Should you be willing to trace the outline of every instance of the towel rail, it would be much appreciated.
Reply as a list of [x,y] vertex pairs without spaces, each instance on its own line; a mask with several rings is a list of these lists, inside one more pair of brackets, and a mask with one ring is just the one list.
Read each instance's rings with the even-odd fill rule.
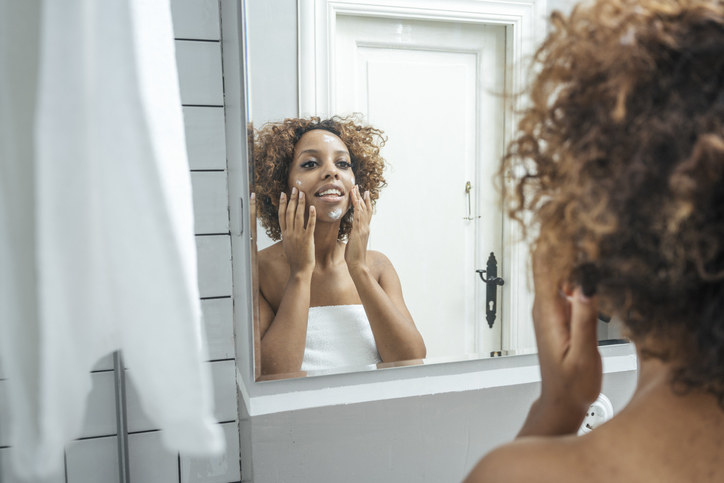
[[115,351],[113,355],[114,370],[115,388],[116,421],[117,427],[118,454],[119,468],[119,483],[130,483],[129,469],[128,448],[127,414],[126,399],[125,372],[124,369],[122,355],[120,351]]

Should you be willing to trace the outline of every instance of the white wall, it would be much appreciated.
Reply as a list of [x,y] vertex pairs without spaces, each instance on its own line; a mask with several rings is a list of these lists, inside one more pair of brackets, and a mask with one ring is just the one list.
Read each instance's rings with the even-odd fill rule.
[[298,115],[297,54],[297,0],[246,0],[247,20],[247,38],[248,73],[250,88],[251,119],[257,128],[266,122],[280,120]]

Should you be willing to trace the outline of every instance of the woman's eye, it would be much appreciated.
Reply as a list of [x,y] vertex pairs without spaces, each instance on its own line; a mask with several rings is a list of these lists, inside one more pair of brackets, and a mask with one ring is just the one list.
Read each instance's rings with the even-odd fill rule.
[[346,169],[351,168],[351,162],[350,164],[347,160],[337,161],[337,166],[339,166],[341,168]]
[[310,168],[316,166],[317,164],[315,160],[306,160],[308,161],[304,161],[301,165],[302,168]]

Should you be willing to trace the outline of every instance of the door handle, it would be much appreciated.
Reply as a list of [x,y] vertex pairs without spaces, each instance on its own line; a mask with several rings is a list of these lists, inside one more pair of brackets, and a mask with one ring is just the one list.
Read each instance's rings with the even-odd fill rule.
[[470,181],[467,181],[465,187],[465,191],[467,199],[467,216],[462,218],[467,221],[471,221],[477,218],[480,218],[480,216],[473,216],[471,206],[471,194],[472,186]]
[[[479,269],[476,270],[481,279],[486,285],[486,319],[490,328],[492,328],[497,314],[497,287],[505,285],[504,279],[497,276],[497,261],[493,252],[491,252],[487,261],[486,268],[485,270]],[[483,276],[486,274],[487,278]]]

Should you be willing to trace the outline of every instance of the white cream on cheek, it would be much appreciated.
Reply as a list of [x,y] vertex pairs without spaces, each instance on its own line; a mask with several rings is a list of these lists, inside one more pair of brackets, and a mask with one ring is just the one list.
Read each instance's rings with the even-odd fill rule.
[[340,218],[342,214],[342,210],[340,208],[336,208],[328,213],[328,215],[331,219],[336,220]]

